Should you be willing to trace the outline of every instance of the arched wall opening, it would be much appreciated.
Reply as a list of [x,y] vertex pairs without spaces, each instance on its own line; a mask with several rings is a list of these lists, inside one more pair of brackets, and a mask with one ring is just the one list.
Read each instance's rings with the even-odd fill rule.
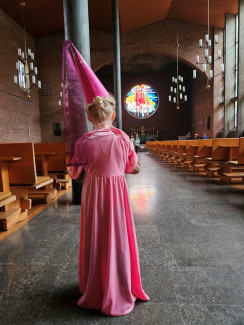
[[[142,52],[141,47],[138,52],[121,57],[121,76],[122,114],[123,130],[129,135],[133,129],[139,129],[143,126],[146,129],[153,129],[158,132],[160,140],[174,139],[178,139],[178,136],[186,135],[188,132],[201,134],[206,133],[204,126],[212,109],[211,104],[209,99],[209,112],[206,106],[200,124],[198,121],[199,116],[195,107],[199,107],[198,103],[202,100],[199,96],[199,92],[205,91],[204,80],[193,80],[192,75],[192,65],[188,64],[184,59],[179,61],[179,73],[184,79],[184,84],[186,88],[186,93],[188,98],[187,102],[180,104],[180,110],[176,110],[176,104],[169,102],[168,97],[170,94],[170,86],[173,86],[172,77],[176,77],[176,57],[154,52]],[[127,112],[125,105],[125,100],[127,92],[134,86],[141,83],[145,83],[153,87],[157,92],[159,96],[159,106],[154,115],[144,119],[139,119],[132,116]],[[113,92],[113,68],[111,61],[95,72],[109,92]],[[205,95],[210,99],[212,98],[212,90],[206,91]]]

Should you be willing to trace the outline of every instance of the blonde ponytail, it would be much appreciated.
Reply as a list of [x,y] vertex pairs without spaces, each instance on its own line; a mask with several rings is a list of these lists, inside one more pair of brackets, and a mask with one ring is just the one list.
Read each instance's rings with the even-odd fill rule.
[[105,98],[104,98],[100,96],[96,96],[91,104],[87,105],[87,111],[88,115],[93,123],[102,123],[106,121],[107,120],[109,120],[112,115],[113,111],[115,111],[115,101],[114,97],[110,94]]

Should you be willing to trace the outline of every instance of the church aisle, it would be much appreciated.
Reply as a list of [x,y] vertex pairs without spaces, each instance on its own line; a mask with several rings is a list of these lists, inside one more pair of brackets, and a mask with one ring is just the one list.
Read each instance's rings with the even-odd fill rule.
[[229,186],[216,184],[207,179],[158,160],[144,152],[139,154],[141,165],[141,174],[127,176],[134,215],[140,255],[140,261],[143,287],[151,299],[148,303],[137,302],[132,314],[120,317],[107,317],[96,311],[82,310],[75,305],[78,299],[78,260],[80,207],[71,205],[71,196],[70,192],[51,205],[28,223],[0,243],[0,318],[2,324],[33,324],[38,325],[61,324],[117,324],[210,325],[235,325],[244,323],[244,291],[244,209],[243,192],[239,192]]

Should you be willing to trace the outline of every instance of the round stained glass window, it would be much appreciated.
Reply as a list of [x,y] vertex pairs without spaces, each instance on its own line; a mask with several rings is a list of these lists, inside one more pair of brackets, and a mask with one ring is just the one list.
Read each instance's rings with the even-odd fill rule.
[[137,118],[147,118],[154,114],[156,111],[158,107],[159,102],[159,98],[157,93],[151,86],[144,84],[134,86],[127,94],[126,97],[126,108],[130,115],[131,115]]

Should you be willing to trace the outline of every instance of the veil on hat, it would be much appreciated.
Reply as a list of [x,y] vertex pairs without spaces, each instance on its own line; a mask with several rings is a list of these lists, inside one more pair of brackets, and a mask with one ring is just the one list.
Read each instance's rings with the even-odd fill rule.
[[63,86],[63,98],[64,120],[64,124],[66,143],[67,147],[66,147],[68,159],[72,157],[74,152],[75,143],[83,134],[88,132],[86,112],[86,105],[92,103],[95,96],[107,97],[109,94],[100,81],[70,40],[66,40],[63,45],[63,66],[62,70]]

